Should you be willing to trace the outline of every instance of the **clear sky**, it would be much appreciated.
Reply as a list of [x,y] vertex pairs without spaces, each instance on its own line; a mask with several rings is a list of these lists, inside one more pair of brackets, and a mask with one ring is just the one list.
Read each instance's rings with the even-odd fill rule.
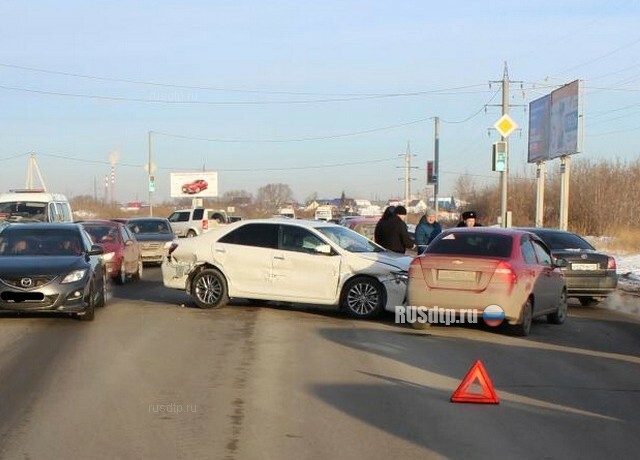
[[115,197],[123,202],[146,198],[147,139],[151,130],[158,189],[153,201],[169,198],[169,172],[207,169],[218,171],[220,193],[241,188],[254,194],[261,185],[278,182],[288,183],[299,201],[314,193],[324,197],[386,198],[404,195],[402,155],[410,142],[414,165],[412,190],[425,189],[425,162],[433,157],[434,116],[440,117],[441,194],[451,193],[455,179],[466,171],[482,182],[498,180],[490,165],[491,145],[499,136],[488,130],[500,116],[500,102],[499,85],[488,83],[502,78],[505,60],[512,80],[511,115],[523,129],[511,135],[512,173],[526,172],[528,114],[523,106],[565,83],[581,78],[585,83],[584,112],[586,124],[582,157],[636,160],[640,153],[640,2],[636,0],[460,1],[456,2],[348,0],[226,1],[63,1],[14,2],[0,1],[0,192],[25,185],[29,152],[35,152],[48,189],[73,195],[103,193],[104,175],[109,173],[109,158],[117,158]]

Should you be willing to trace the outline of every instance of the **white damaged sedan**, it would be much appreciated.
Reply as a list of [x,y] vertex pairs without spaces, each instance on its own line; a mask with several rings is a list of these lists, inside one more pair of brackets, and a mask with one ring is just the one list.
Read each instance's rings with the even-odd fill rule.
[[408,269],[413,257],[390,252],[350,229],[327,222],[284,219],[245,220],[216,228],[195,238],[175,241],[162,265],[163,282],[165,286],[186,291],[200,308],[215,308],[224,306],[232,298],[268,300],[327,305],[338,305],[353,317],[370,318],[380,314],[385,309],[391,311],[405,302]]

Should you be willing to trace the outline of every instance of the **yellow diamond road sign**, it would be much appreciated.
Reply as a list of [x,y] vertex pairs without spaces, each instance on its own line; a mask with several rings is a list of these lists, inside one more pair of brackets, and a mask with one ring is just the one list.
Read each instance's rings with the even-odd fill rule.
[[505,137],[505,138],[509,136],[514,130],[518,128],[518,126],[508,114],[505,114],[496,122],[494,126],[501,136]]

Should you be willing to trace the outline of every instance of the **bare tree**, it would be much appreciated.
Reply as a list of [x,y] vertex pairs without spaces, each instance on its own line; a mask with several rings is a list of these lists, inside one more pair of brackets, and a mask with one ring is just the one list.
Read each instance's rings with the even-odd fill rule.
[[256,197],[256,203],[261,210],[270,213],[276,213],[284,205],[289,202],[293,201],[293,193],[288,184],[276,183],[278,184],[268,184],[258,189]]

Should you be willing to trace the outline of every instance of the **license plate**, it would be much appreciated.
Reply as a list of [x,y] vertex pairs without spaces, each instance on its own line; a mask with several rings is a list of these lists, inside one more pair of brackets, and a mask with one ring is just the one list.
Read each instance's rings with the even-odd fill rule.
[[476,276],[476,272],[472,271],[450,270],[438,270],[438,279],[441,280],[466,281],[475,281]]
[[572,263],[571,265],[571,269],[574,270],[579,270],[583,271],[590,270],[598,270],[599,268],[599,264],[580,264]]

